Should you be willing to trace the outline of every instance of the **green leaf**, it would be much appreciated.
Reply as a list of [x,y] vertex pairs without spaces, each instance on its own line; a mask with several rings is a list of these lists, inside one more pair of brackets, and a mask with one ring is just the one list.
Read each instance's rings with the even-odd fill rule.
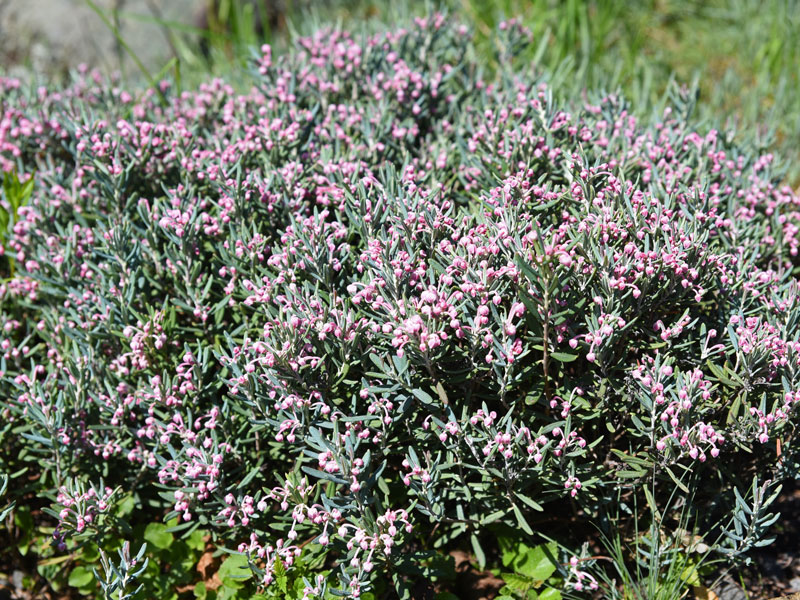
[[530,535],[534,535],[532,530],[525,519],[520,509],[514,504],[513,509],[517,522],[519,526],[522,530]]
[[248,565],[247,556],[240,554],[231,554],[221,565],[218,573],[219,577],[223,584],[229,587],[238,588],[242,587],[242,582],[252,578],[253,574]]
[[548,355],[553,359],[563,363],[575,361],[578,357],[578,355],[571,354],[562,352],[553,352]]
[[508,511],[508,508],[496,511],[488,515],[483,516],[480,521],[481,525],[484,525],[492,523],[503,517]]
[[665,470],[676,485],[683,491],[689,495],[690,492],[689,488],[681,481],[680,481],[669,467],[666,467]]
[[216,600],[240,600],[240,596],[239,592],[242,586],[240,584],[232,585],[228,583],[223,583],[223,585],[218,588],[216,592]]
[[549,587],[539,593],[539,600],[561,600],[562,596],[560,590],[550,587]]
[[167,531],[168,528],[166,524],[160,523],[149,523],[146,528],[143,538],[155,547],[163,550],[169,548],[174,539],[173,535]]
[[687,566],[684,567],[681,574],[681,580],[686,583],[693,586],[697,586],[701,585],[701,581],[699,575],[697,566],[695,560],[689,560]]
[[533,509],[537,511],[543,511],[544,509],[540,504],[536,502],[531,498],[527,496],[517,492],[516,496],[526,504]]
[[288,581],[287,577],[286,570],[281,560],[276,560],[274,564],[273,570],[275,577],[275,581],[278,588],[283,594],[286,594]]
[[399,572],[392,572],[392,578],[397,596],[398,596],[399,600],[411,600],[412,596],[412,586]]
[[556,571],[557,567],[552,560],[555,555],[556,548],[547,548],[543,544],[534,548],[531,558],[529,559],[528,568],[523,573],[537,580],[544,580],[551,576]]
[[205,543],[204,539],[207,534],[204,530],[196,529],[187,537],[185,541],[188,547],[193,550],[198,551],[202,551],[205,547]]
[[86,563],[94,563],[100,561],[100,555],[99,550],[95,544],[88,544],[83,547],[81,552],[80,561]]
[[204,582],[200,581],[201,582],[196,583],[193,590],[194,596],[199,600],[205,600],[207,594],[207,590],[206,586]]
[[516,573],[537,581],[541,582],[547,579],[557,570],[557,566],[553,561],[556,555],[557,547],[553,542],[547,545],[539,545],[533,548],[521,542],[508,548],[503,551],[502,560],[504,566],[514,569]]
[[616,471],[616,477],[624,479],[635,479],[644,477],[648,473],[643,470],[624,470],[622,471]]
[[16,511],[14,515],[14,522],[16,526],[26,534],[31,534],[33,531],[34,523],[32,515],[30,513],[30,508],[21,505]]
[[40,560],[37,564],[38,567],[43,567],[60,564],[69,560],[73,559],[73,556],[69,554],[63,554],[65,555],[56,556]]
[[6,230],[8,229],[9,219],[9,213],[4,207],[0,206],[0,239],[5,239]]
[[485,569],[486,563],[486,557],[484,552],[481,546],[479,539],[476,534],[472,533],[470,537],[473,550],[478,561],[479,565],[482,570]]
[[419,389],[411,390],[412,394],[424,404],[433,404],[434,401],[431,395],[424,391]]
[[94,580],[94,574],[88,569],[82,566],[78,566],[71,571],[68,580],[68,584],[73,587],[82,588],[91,584]]
[[522,594],[526,593],[533,585],[533,581],[528,577],[515,573],[502,573],[501,577],[512,591]]

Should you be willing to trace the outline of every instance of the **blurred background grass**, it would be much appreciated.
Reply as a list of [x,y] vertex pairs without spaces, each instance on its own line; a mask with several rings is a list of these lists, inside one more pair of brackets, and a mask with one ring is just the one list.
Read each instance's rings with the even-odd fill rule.
[[[562,97],[575,97],[586,90],[623,92],[635,113],[645,115],[662,107],[665,93],[673,82],[698,88],[697,116],[709,127],[733,126],[740,135],[773,147],[789,161],[791,185],[800,187],[800,0],[313,0],[196,0],[204,7],[192,25],[163,19],[154,0],[147,0],[152,9],[145,14],[125,11],[121,1],[112,12],[95,7],[112,29],[125,22],[143,22],[169,41],[170,56],[165,56],[162,65],[141,65],[146,79],[156,79],[171,71],[183,87],[192,87],[215,74],[240,85],[247,86],[246,71],[240,67],[260,43],[270,43],[279,54],[294,38],[328,22],[354,31],[373,30],[439,9],[472,26],[479,45],[489,44],[499,22],[515,16],[535,34],[530,58]],[[120,34],[119,50],[134,55],[139,51]],[[94,0],[77,0],[91,5]]]

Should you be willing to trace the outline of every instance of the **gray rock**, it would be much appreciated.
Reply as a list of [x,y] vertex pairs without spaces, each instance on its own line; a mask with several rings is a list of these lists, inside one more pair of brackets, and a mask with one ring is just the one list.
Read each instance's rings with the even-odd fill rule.
[[720,600],[747,600],[747,595],[737,584],[732,581],[724,581],[713,591],[716,593]]
[[[50,74],[61,73],[82,63],[110,72],[118,71],[138,77],[137,68],[108,27],[84,0],[0,0],[0,71],[8,72],[16,66],[23,65],[35,71]],[[205,5],[205,0],[94,0],[95,4],[112,22],[116,21],[123,38],[149,70],[157,72],[171,56],[169,41],[162,25],[153,20],[157,19],[188,25],[194,24]]]

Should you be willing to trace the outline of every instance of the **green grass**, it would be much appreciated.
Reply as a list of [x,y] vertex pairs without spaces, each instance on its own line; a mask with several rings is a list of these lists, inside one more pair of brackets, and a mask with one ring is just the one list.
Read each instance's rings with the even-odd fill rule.
[[621,89],[639,114],[658,107],[672,80],[685,85],[696,85],[699,91],[698,116],[712,126],[734,125],[741,135],[756,137],[769,145],[773,133],[775,146],[790,162],[790,179],[796,188],[800,183],[800,38],[800,2],[787,0],[645,0],[637,3],[620,0],[498,0],[453,0],[456,12],[469,16],[480,35],[487,37],[503,17],[516,15],[533,31],[535,41],[544,43],[538,68],[560,74],[567,93],[574,94],[586,89]]

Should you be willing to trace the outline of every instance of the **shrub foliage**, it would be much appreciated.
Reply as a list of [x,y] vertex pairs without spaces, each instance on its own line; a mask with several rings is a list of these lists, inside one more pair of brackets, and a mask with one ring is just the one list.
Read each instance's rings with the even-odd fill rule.
[[336,589],[356,596],[390,577],[401,594],[431,569],[432,550],[465,547],[485,564],[501,527],[514,527],[525,537],[552,536],[561,580],[578,589],[596,585],[578,557],[592,521],[620,494],[645,494],[654,512],[678,494],[705,533],[720,536],[712,551],[738,557],[765,538],[767,493],[796,470],[795,405],[800,398],[797,258],[800,197],[784,186],[774,156],[692,122],[690,97],[679,94],[659,118],[640,120],[613,93],[562,102],[530,66],[512,60],[530,37],[512,21],[495,38],[499,72],[485,77],[466,29],[437,15],[391,32],[361,37],[330,29],[297,41],[293,50],[274,60],[268,46],[253,61],[257,85],[241,94],[218,79],[187,92],[168,82],[138,95],[88,73],[64,89],[31,88],[11,78],[0,79],[0,167],[4,172],[2,286],[0,471],[27,474],[34,483],[10,495],[45,495],[61,541],[120,531],[119,505],[131,496],[148,518],[180,521],[174,532],[211,529],[219,546],[238,549],[267,589],[310,554],[320,567],[303,582],[306,596]]

